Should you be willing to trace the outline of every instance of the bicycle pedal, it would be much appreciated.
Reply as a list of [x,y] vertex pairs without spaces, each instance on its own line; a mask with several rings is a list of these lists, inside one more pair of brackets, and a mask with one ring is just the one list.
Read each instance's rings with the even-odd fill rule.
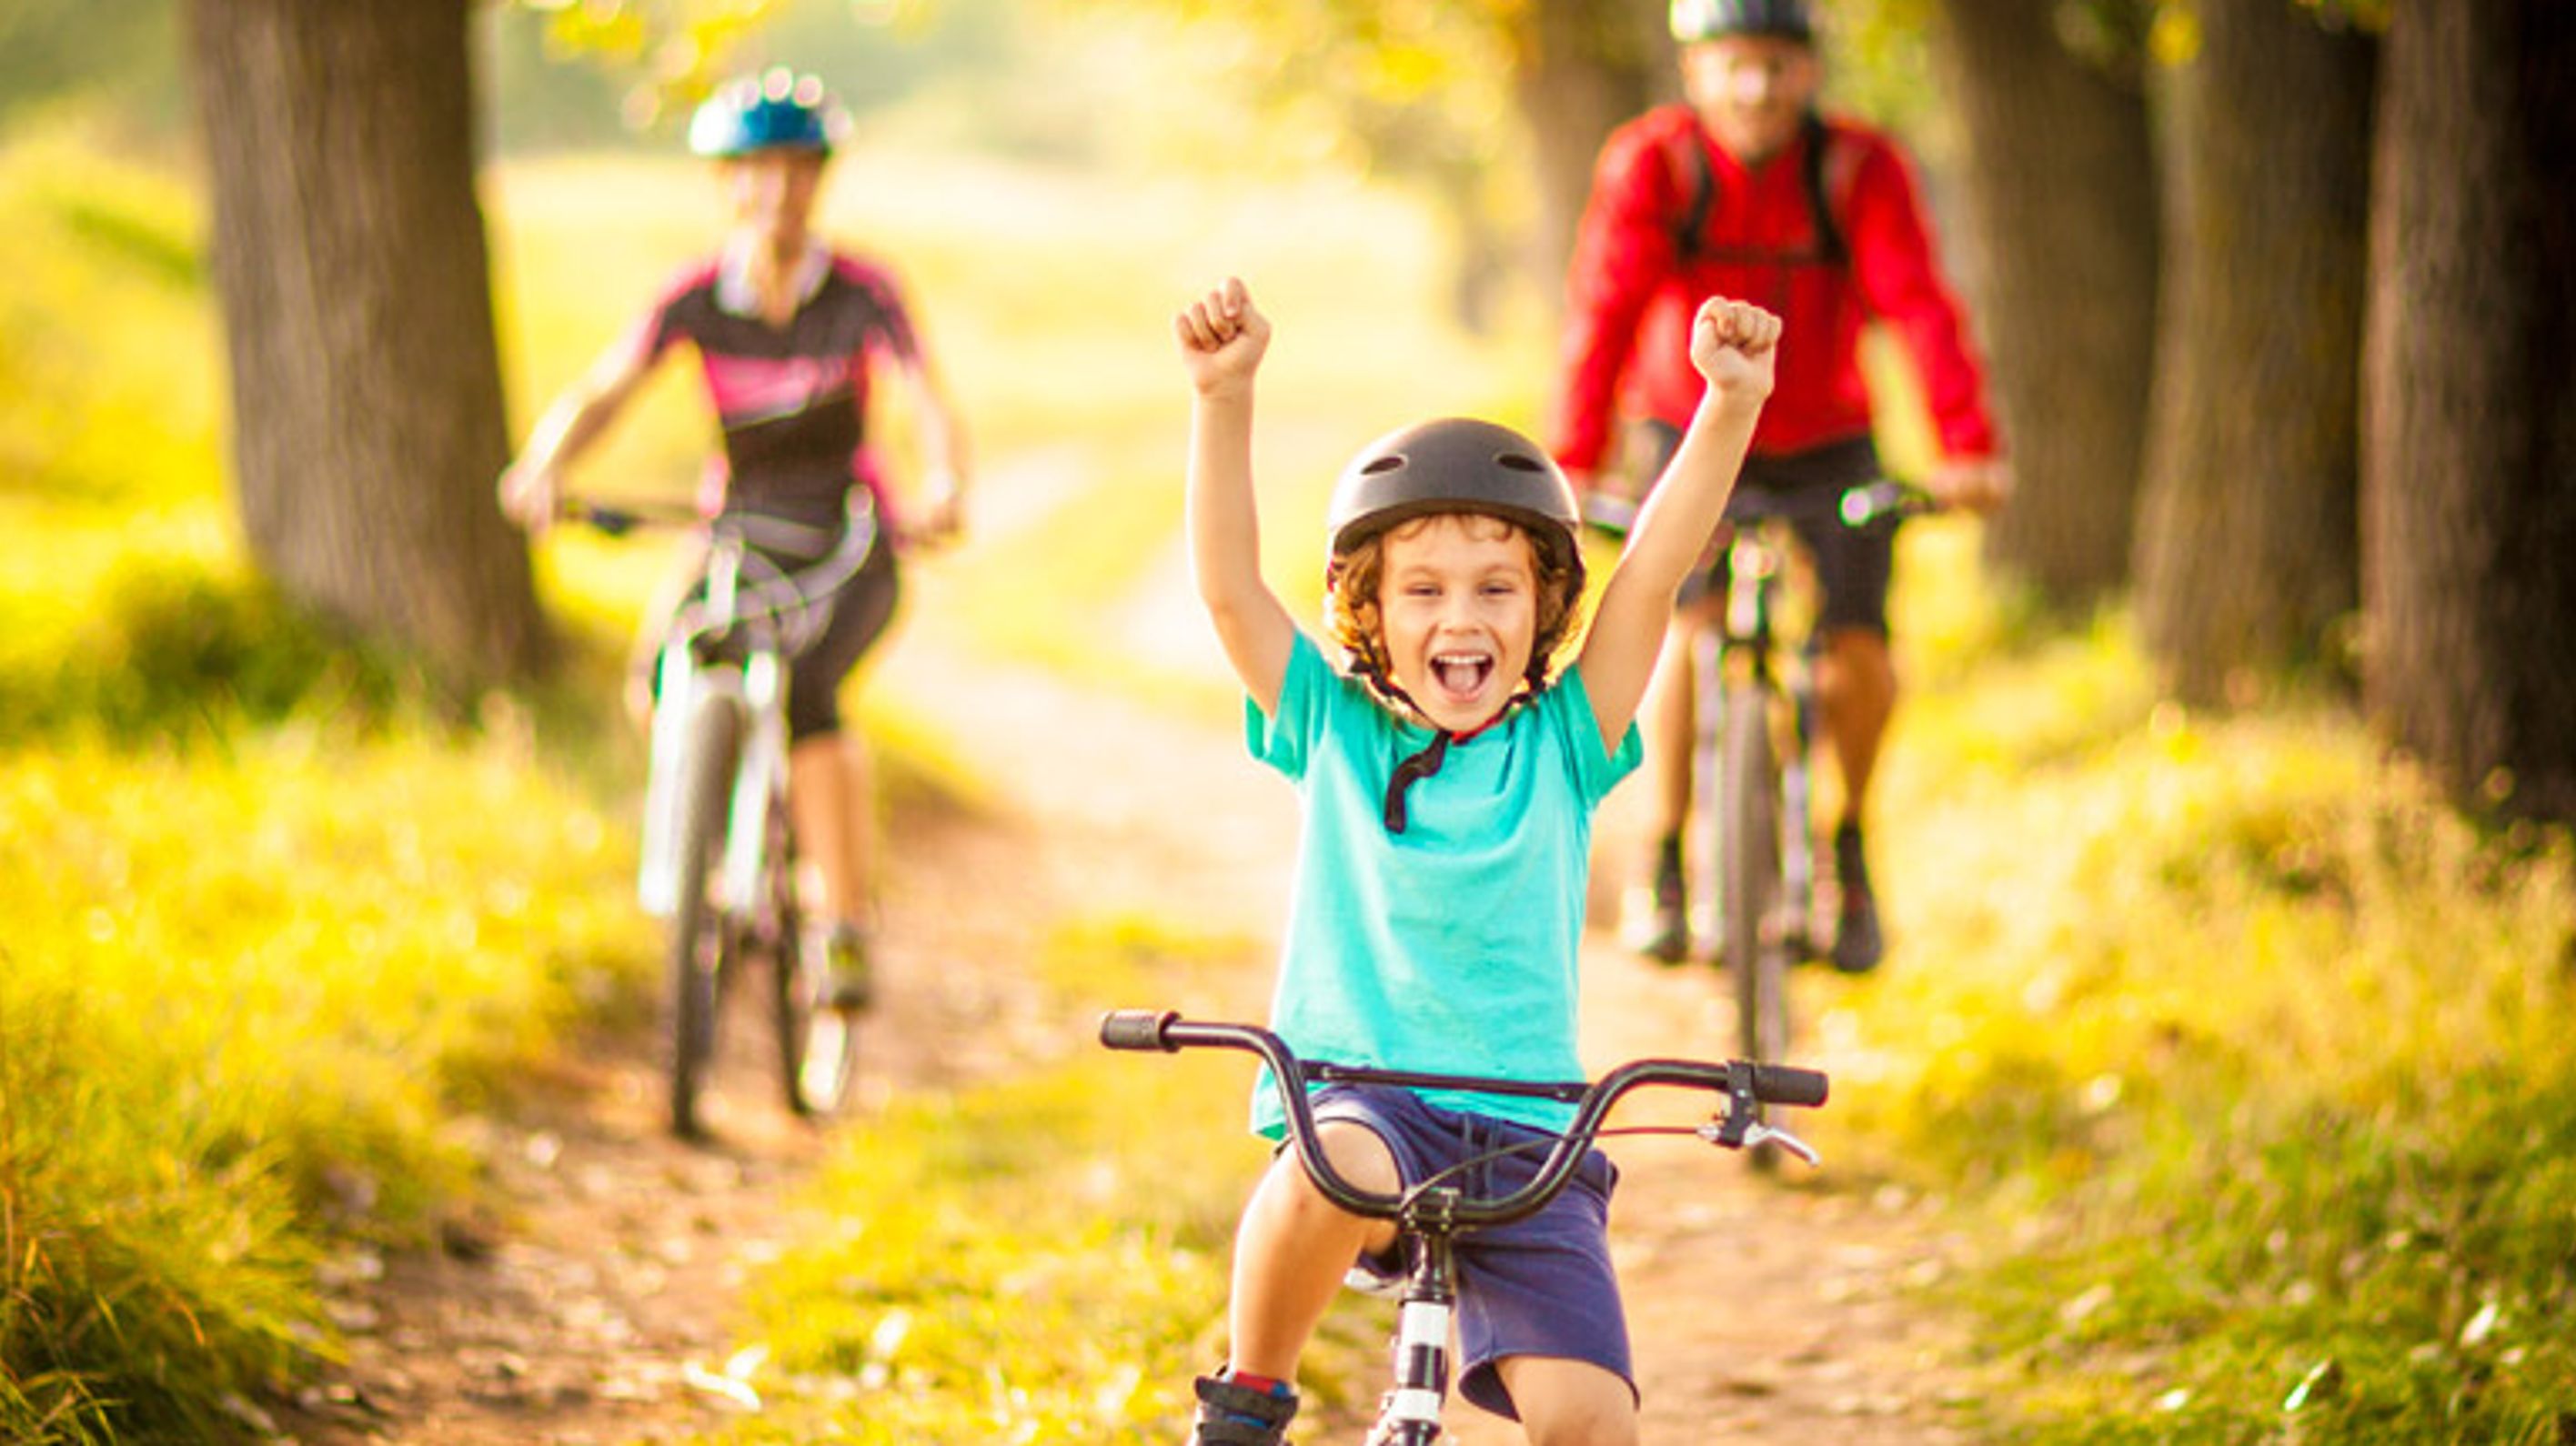
[[1360,1265],[1354,1265],[1345,1273],[1344,1287],[1359,1293],[1385,1299],[1401,1298],[1405,1282],[1399,1277],[1384,1275]]

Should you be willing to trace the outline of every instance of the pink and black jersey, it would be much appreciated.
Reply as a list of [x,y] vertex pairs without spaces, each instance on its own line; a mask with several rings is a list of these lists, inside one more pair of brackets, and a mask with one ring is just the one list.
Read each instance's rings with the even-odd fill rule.
[[865,423],[872,367],[883,359],[911,365],[918,356],[916,336],[889,272],[874,263],[816,245],[799,272],[799,307],[783,329],[762,319],[743,268],[731,253],[692,267],[678,278],[636,331],[634,342],[651,359],[682,340],[696,347],[722,431],[725,463],[716,498],[726,510],[751,510],[821,525],[838,525],[852,483],[882,490],[866,446]]

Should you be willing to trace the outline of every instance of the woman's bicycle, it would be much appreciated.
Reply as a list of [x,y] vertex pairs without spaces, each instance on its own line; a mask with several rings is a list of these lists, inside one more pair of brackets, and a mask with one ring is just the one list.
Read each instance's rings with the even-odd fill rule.
[[[1775,1064],[1648,1059],[1623,1064],[1594,1082],[1549,1083],[1495,1080],[1347,1066],[1298,1058],[1276,1034],[1256,1026],[1186,1021],[1171,1012],[1121,1010],[1103,1017],[1099,1038],[1111,1049],[1172,1052],[1190,1048],[1223,1048],[1254,1054],[1267,1064],[1284,1106],[1288,1139],[1308,1177],[1327,1199],[1352,1214],[1394,1222],[1407,1268],[1393,1343],[1393,1383],[1382,1399],[1369,1446],[1428,1446],[1442,1434],[1440,1418],[1448,1387],[1450,1324],[1457,1297],[1454,1245],[1461,1234],[1522,1220],[1544,1208],[1571,1182],[1593,1142],[1609,1135],[1686,1134],[1732,1150],[1774,1145],[1815,1164],[1818,1156],[1805,1143],[1762,1118],[1765,1105],[1814,1107],[1827,1100],[1828,1078],[1819,1072]],[[1447,1089],[1551,1099],[1576,1106],[1575,1119],[1561,1135],[1542,1139],[1548,1154],[1528,1182],[1498,1199],[1470,1196],[1455,1178],[1514,1149],[1471,1160],[1391,1194],[1357,1188],[1334,1169],[1321,1148],[1307,1088],[1336,1082]],[[1726,1098],[1725,1112],[1700,1125],[1604,1128],[1604,1120],[1622,1096],[1645,1085],[1707,1089]]]
[[[881,539],[873,506],[864,491],[854,491],[851,513],[838,537],[797,524],[738,513],[707,520],[691,510],[656,504],[574,502],[569,515],[615,537],[649,526],[706,530],[701,578],[670,623],[657,649],[638,892],[647,913],[669,920],[670,1116],[674,1132],[693,1139],[703,1134],[700,1105],[715,1067],[719,1010],[750,958],[766,962],[786,1102],[797,1115],[826,1118],[846,1104],[858,1059],[858,1003],[835,996],[823,952],[805,938],[787,796],[786,665],[820,633],[834,591],[850,579]],[[765,543],[817,559],[791,572],[755,544]]]
[[[1696,687],[1691,809],[1685,847],[1686,896],[1691,902],[1688,951],[1713,955],[1729,974],[1737,1008],[1740,1051],[1756,1063],[1786,1059],[1792,1044],[1789,975],[1794,966],[1823,958],[1824,933],[1815,928],[1817,859],[1810,765],[1821,719],[1809,646],[1783,646],[1802,631],[1791,614],[1788,580],[1795,555],[1792,516],[1766,494],[1746,490],[1730,502],[1726,563],[1727,593],[1715,623],[1692,638]],[[1839,519],[1846,526],[1893,525],[1938,507],[1929,494],[1911,484],[1884,480],[1849,489],[1840,498]],[[1597,530],[1624,536],[1635,504],[1597,496],[1586,517]]]

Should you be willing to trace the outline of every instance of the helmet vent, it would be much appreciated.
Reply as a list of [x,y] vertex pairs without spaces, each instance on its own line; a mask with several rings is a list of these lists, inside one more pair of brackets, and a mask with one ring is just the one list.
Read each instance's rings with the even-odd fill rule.
[[1518,471],[1530,473],[1541,473],[1546,470],[1543,464],[1528,455],[1516,453],[1500,453],[1495,459],[1497,465]]
[[1400,469],[1406,465],[1405,458],[1400,454],[1388,454],[1372,459],[1361,468],[1361,472],[1366,475],[1376,475]]

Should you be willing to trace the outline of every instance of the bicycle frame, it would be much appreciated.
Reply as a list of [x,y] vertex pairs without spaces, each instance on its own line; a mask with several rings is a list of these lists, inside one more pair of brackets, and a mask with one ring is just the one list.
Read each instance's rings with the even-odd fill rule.
[[[1110,1049],[1166,1052],[1208,1046],[1253,1053],[1267,1064],[1283,1105],[1288,1139],[1309,1179],[1330,1202],[1352,1214],[1395,1222],[1409,1262],[1393,1345],[1394,1379],[1369,1440],[1372,1446],[1427,1446],[1438,1438],[1448,1386],[1448,1339],[1456,1300],[1455,1239],[1461,1233],[1523,1219],[1543,1209],[1571,1181],[1617,1101],[1632,1089],[1659,1085],[1709,1089],[1727,1097],[1726,1116],[1690,1131],[1713,1144],[1738,1149],[1773,1143],[1815,1164],[1815,1151],[1759,1118],[1762,1104],[1817,1106],[1828,1098],[1828,1080],[1819,1072],[1780,1065],[1649,1059],[1623,1064],[1592,1084],[1507,1081],[1346,1066],[1299,1059],[1276,1034],[1254,1026],[1184,1021],[1175,1013],[1123,1009],[1103,1016],[1099,1038]],[[1333,1082],[1383,1084],[1552,1099],[1576,1106],[1575,1120],[1555,1139],[1532,1179],[1503,1198],[1478,1199],[1435,1177],[1391,1194],[1360,1189],[1338,1173],[1324,1153],[1306,1087]]]
[[737,664],[709,660],[710,643],[735,631],[743,544],[739,536],[723,535],[710,547],[706,604],[698,626],[675,628],[656,655],[657,703],[653,714],[638,893],[647,914],[667,920],[675,912],[681,883],[682,762],[700,709],[713,699],[726,699],[742,709],[749,724],[734,783],[721,872],[722,897],[736,903],[754,898],[767,858],[766,810],[774,802],[783,807],[786,785],[785,671],[772,629],[752,629],[747,655]]
[[[1785,709],[1772,720],[1773,749],[1779,775],[1781,892],[1771,918],[1761,921],[1762,932],[1796,958],[1813,958],[1812,918],[1816,874],[1811,759],[1819,713],[1811,657],[1783,664],[1777,627],[1780,598],[1792,560],[1785,515],[1767,512],[1737,523],[1727,551],[1729,590],[1717,625],[1704,629],[1696,641],[1700,696],[1696,710],[1698,751],[1693,772],[1696,820],[1706,836],[1696,855],[1713,875],[1722,857],[1718,800],[1723,733],[1729,699],[1750,697]],[[1713,906],[1718,890],[1706,888],[1697,891],[1706,907]]]
[[[703,575],[658,646],[637,892],[646,913],[671,923],[672,1119],[677,1134],[698,1134],[698,1097],[712,1070],[722,998],[744,952],[770,960],[783,1076],[791,1109],[807,1117],[832,1114],[846,1096],[856,1049],[850,1004],[822,1004],[822,957],[802,944],[789,793],[788,664],[829,620],[828,600],[859,571],[880,541],[872,500],[854,493],[846,524],[837,534],[788,520],[731,514],[712,523],[661,506],[640,510],[578,503],[575,514],[613,536],[653,522],[709,528]],[[820,557],[793,571],[753,546],[772,539],[795,554],[826,538]]]

